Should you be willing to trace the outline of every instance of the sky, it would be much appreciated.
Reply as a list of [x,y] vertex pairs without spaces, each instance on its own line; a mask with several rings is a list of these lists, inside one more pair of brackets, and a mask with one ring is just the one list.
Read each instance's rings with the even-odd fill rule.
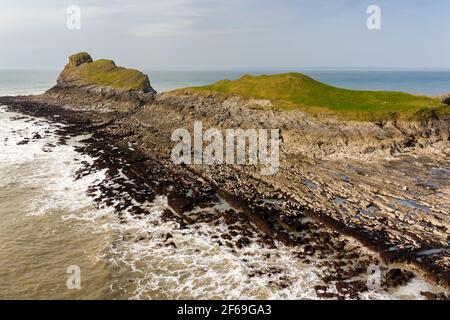
[[[103,58],[113,59],[116,64],[146,70],[240,70],[290,68],[408,68],[412,69],[433,68],[450,68],[450,18],[450,1],[446,0],[275,0],[39,0],[0,0],[0,69],[44,69],[59,70],[64,66],[70,54],[81,51],[88,51],[94,59]],[[366,22],[370,15],[366,11],[370,5],[377,5],[381,11],[381,30],[368,30]],[[81,9],[80,29],[70,29],[66,26],[69,15],[66,9],[71,5],[76,5]]]

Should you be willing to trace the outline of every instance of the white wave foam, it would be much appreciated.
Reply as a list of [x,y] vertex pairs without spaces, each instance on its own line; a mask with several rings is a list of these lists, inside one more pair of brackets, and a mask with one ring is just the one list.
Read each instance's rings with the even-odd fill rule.
[[86,194],[87,189],[96,179],[104,179],[103,172],[99,172],[79,181],[74,180],[75,172],[82,167],[82,162],[92,163],[92,159],[75,151],[75,147],[83,137],[68,140],[67,145],[58,145],[58,137],[55,132],[62,126],[53,124],[43,120],[10,112],[2,108],[0,114],[2,125],[0,129],[0,172],[1,178],[0,187],[7,187],[16,184],[33,191],[36,195],[35,199],[29,205],[29,215],[41,215],[52,212],[69,211],[81,211],[92,207],[92,200]]

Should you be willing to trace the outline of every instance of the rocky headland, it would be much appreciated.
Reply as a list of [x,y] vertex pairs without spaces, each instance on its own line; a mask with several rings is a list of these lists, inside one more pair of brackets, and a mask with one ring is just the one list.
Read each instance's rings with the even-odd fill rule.
[[116,66],[112,60],[101,59],[94,61],[86,52],[81,52],[70,56],[68,63],[60,74],[57,80],[57,85],[50,89],[47,93],[47,95],[57,99],[62,98],[66,100],[73,99],[78,96],[84,100],[91,98],[92,103],[101,100],[118,102],[115,108],[121,108],[125,111],[133,107],[135,103],[141,104],[150,103],[153,99],[156,92],[151,86],[148,76],[136,70]]
[[[316,289],[324,297],[348,298],[368,289],[357,277],[366,273],[369,264],[377,264],[386,269],[385,286],[395,286],[406,282],[412,277],[411,272],[419,273],[448,290],[450,282],[449,228],[450,198],[450,114],[447,97],[436,98],[415,96],[397,93],[363,94],[319,86],[304,75],[292,74],[263,78],[245,76],[235,82],[227,82],[205,87],[184,89],[158,94],[152,88],[148,77],[138,71],[118,67],[110,60],[93,60],[86,52],[71,56],[55,87],[40,96],[0,97],[0,103],[14,110],[68,124],[70,128],[61,136],[89,132],[94,134],[85,151],[97,157],[114,170],[127,163],[124,173],[139,183],[146,192],[130,191],[135,199],[150,198],[157,194],[167,194],[170,207],[165,218],[175,219],[182,226],[208,217],[191,217],[192,208],[213,204],[219,196],[234,205],[225,215],[230,224],[230,232],[237,233],[231,227],[241,217],[250,220],[262,234],[261,240],[270,243],[276,240],[292,246],[299,246],[305,261],[318,256],[331,266],[333,271],[326,280],[339,289],[337,293],[329,293],[326,287]],[[218,165],[174,165],[170,157],[172,148],[171,133],[178,128],[192,129],[195,120],[202,120],[203,126],[223,130],[230,128],[281,129],[280,171],[274,176],[262,176],[258,166]],[[226,236],[222,241],[231,247],[248,246],[248,238],[241,234],[236,236]],[[370,101],[367,107],[372,112],[347,107],[355,101]],[[347,97],[343,104],[327,108],[327,104],[343,96]],[[109,190],[102,190],[106,197],[98,201],[110,201],[114,197]],[[286,96],[286,84],[295,93]],[[258,87],[261,83],[270,90],[266,91]],[[380,112],[375,106],[379,103],[384,106]],[[325,94],[318,97],[314,88]],[[117,208],[118,214],[124,208],[125,204]],[[303,89],[308,95],[296,94]]]

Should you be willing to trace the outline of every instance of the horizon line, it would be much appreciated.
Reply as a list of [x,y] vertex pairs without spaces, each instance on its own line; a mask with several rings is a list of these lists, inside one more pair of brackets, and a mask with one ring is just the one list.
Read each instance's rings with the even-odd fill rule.
[[[253,67],[231,68],[193,68],[189,69],[183,68],[153,68],[146,67],[138,69],[147,72],[244,72],[249,71],[249,72],[272,71],[288,71],[290,70],[294,72],[303,70],[308,71],[450,71],[450,67]],[[0,67],[0,71],[31,71],[42,72],[46,71],[51,72],[57,72],[63,70],[56,68],[35,68],[13,67]]]

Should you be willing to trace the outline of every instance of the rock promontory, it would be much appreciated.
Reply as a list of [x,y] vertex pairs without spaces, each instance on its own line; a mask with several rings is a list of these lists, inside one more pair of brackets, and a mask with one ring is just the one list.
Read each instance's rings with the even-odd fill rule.
[[71,92],[72,94],[78,92],[85,94],[98,95],[103,99],[128,100],[140,100],[144,102],[150,102],[156,92],[151,86],[149,78],[147,75],[137,70],[116,66],[113,60],[100,59],[94,61],[88,53],[84,52],[80,52],[69,57],[69,61],[57,79],[57,85],[48,91],[51,93],[64,93]]

